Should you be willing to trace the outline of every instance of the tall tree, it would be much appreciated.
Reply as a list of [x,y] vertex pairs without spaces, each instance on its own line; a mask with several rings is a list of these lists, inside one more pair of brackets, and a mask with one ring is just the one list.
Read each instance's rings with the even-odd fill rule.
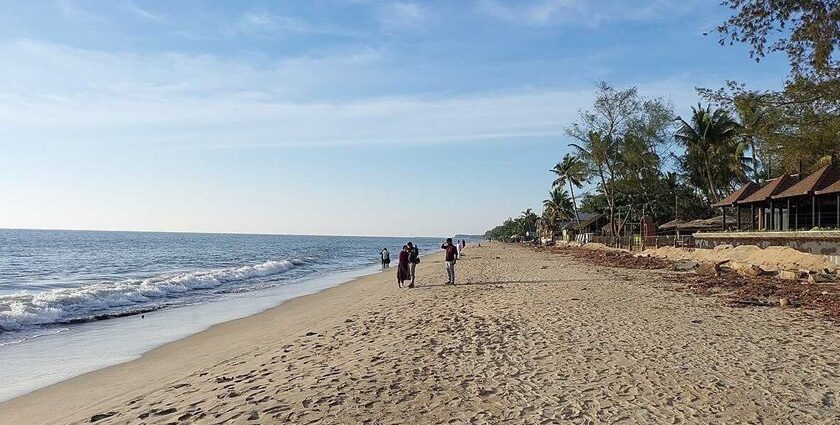
[[[623,204],[629,210],[644,213],[646,190],[644,183],[651,179],[655,179],[659,169],[663,166],[662,158],[674,141],[670,135],[673,124],[673,115],[671,105],[659,98],[648,99],[639,95],[636,88],[616,89],[602,81],[596,86],[595,100],[591,109],[582,111],[578,121],[567,128],[566,133],[576,140],[570,146],[574,148],[579,158],[585,162],[598,182],[598,189],[604,194],[613,234],[618,234],[616,215],[618,207],[617,200],[623,197],[631,203],[638,202],[642,205]],[[634,198],[630,194],[642,195]]]
[[[713,111],[709,105],[705,108],[699,104],[696,108],[692,107],[692,116],[689,122],[681,118],[677,118],[681,124],[675,135],[675,139],[683,145],[686,150],[683,166],[689,173],[693,173],[695,179],[694,183],[701,187],[705,186],[705,191],[711,203],[719,201],[721,192],[728,189],[733,179],[745,180],[742,166],[744,149],[738,142],[737,137],[739,125],[729,115],[726,110],[719,108]],[[702,167],[702,171],[705,181],[705,185],[701,185],[696,179],[698,167]],[[720,187],[724,182],[726,187]]]
[[549,192],[549,197],[543,201],[544,212],[542,217],[546,224],[552,231],[556,230],[558,222],[562,220],[568,220],[571,216],[574,210],[573,203],[568,194],[560,185]]
[[588,171],[585,163],[575,156],[570,154],[565,154],[561,162],[556,164],[550,171],[554,173],[557,177],[551,186],[555,189],[568,183],[576,222],[580,222],[577,210],[577,204],[574,189],[581,188],[588,177]]

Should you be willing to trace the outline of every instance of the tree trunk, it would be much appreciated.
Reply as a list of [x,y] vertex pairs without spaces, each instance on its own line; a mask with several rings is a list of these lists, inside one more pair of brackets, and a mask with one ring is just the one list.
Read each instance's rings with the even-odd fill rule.
[[709,191],[710,189],[709,195],[714,204],[718,202],[716,193],[714,190],[714,186],[712,178],[711,173],[708,156],[708,153],[704,151],[704,159],[707,177],[709,185]]
[[580,222],[578,213],[576,205],[576,201],[573,186],[571,180],[569,180],[570,191],[573,201],[573,208],[575,216],[576,221],[578,226],[580,225]]

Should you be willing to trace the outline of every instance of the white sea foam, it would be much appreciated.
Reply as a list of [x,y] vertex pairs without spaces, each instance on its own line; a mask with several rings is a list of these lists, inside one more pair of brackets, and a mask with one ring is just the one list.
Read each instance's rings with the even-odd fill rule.
[[255,278],[267,277],[285,272],[305,262],[298,260],[283,260],[281,261],[269,261],[257,265],[202,271],[189,272],[153,277],[141,280],[134,279],[115,282],[90,284],[75,288],[64,288],[34,293],[24,292],[0,296],[0,331],[15,331],[31,327],[78,321],[93,320],[98,316],[119,315],[148,310],[170,298],[177,298],[190,291],[214,289],[233,283]]

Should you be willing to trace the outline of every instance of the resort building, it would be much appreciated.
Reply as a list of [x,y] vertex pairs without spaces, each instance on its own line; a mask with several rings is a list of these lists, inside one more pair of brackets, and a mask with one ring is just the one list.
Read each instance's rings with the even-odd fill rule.
[[763,186],[750,181],[712,207],[722,208],[722,229],[718,231],[693,233],[696,246],[710,248],[720,244],[771,246],[788,246],[802,251],[832,256],[832,260],[839,262],[840,258],[835,257],[840,251],[840,177],[840,165],[829,164],[808,175],[788,174],[768,180]]

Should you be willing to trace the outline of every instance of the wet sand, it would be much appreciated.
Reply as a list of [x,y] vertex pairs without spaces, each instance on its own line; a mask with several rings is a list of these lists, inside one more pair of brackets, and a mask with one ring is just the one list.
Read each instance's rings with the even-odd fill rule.
[[840,419],[840,342],[837,325],[784,309],[729,307],[716,298],[669,290],[660,272],[606,268],[577,262],[571,258],[512,245],[494,244],[467,248],[466,257],[457,264],[458,286],[446,286],[441,255],[426,256],[418,268],[421,287],[413,290],[397,289],[393,270],[288,302],[264,313],[223,324],[151,352],[138,360],[87,374],[0,404],[0,421],[4,424],[67,423],[413,423],[837,423]]

